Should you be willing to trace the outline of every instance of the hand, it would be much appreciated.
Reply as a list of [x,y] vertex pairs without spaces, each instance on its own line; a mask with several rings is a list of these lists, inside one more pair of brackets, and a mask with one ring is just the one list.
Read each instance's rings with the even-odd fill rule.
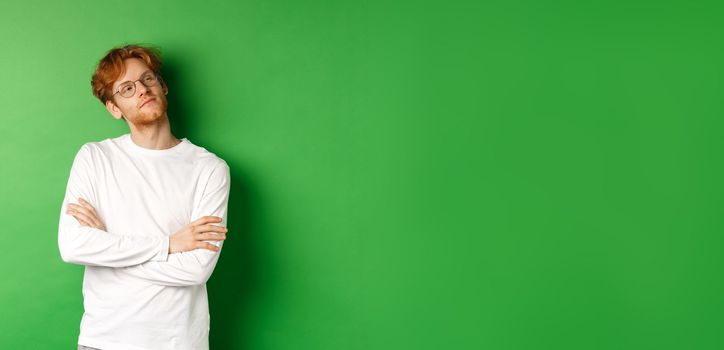
[[[188,251],[201,248],[219,252],[219,247],[205,241],[209,240],[218,241],[222,241],[226,239],[227,228],[216,225],[207,225],[207,223],[221,222],[223,218],[212,216],[204,216],[186,226],[182,229],[170,236],[169,253],[174,253]],[[221,234],[211,233],[217,232]]]
[[80,205],[72,203],[68,204],[68,208],[67,213],[71,215],[83,226],[93,227],[105,231],[106,229],[104,224],[101,220],[94,207],[89,204],[88,202],[81,198],[79,198]]

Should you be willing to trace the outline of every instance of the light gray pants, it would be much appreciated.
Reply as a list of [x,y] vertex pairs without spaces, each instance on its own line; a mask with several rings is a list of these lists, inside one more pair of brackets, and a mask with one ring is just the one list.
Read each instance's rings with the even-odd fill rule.
[[100,350],[100,349],[89,347],[78,344],[78,350]]

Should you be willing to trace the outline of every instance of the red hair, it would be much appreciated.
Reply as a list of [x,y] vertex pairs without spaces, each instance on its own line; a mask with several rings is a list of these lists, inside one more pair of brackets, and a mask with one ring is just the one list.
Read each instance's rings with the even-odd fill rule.
[[[146,47],[138,45],[124,45],[126,46],[113,48],[100,60],[92,77],[91,83],[93,95],[99,99],[103,104],[112,98],[112,86],[115,81],[125,74],[125,69],[124,60],[131,58],[137,58],[142,60],[152,70],[160,77],[160,70],[162,64],[160,50],[153,47]],[[164,84],[161,78],[161,84]]]

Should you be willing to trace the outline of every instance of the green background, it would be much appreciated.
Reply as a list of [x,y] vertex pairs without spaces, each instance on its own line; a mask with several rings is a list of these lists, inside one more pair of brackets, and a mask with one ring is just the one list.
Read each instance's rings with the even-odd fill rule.
[[232,177],[228,241],[209,285],[211,317],[211,349],[720,349],[724,347],[723,221],[722,110],[723,7],[716,2],[630,1],[391,2],[385,1],[153,1],[55,2],[7,0],[0,2],[0,213],[3,243],[0,256],[0,348],[75,349],[82,309],[82,267],[61,262],[57,246],[58,218],[72,159],[82,144],[128,133],[127,125],[113,119],[91,93],[89,81],[96,63],[112,47],[127,43],[155,44],[163,50],[173,133],[211,150],[230,164]]

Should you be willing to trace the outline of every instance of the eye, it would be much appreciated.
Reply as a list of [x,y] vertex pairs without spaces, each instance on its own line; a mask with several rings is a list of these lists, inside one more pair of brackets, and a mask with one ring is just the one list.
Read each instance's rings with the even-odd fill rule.
[[120,87],[119,92],[122,94],[126,93],[130,93],[133,90],[134,86],[129,84],[127,84]]
[[149,74],[145,76],[144,76],[143,80],[148,83],[153,82],[156,80],[155,76],[153,74]]

